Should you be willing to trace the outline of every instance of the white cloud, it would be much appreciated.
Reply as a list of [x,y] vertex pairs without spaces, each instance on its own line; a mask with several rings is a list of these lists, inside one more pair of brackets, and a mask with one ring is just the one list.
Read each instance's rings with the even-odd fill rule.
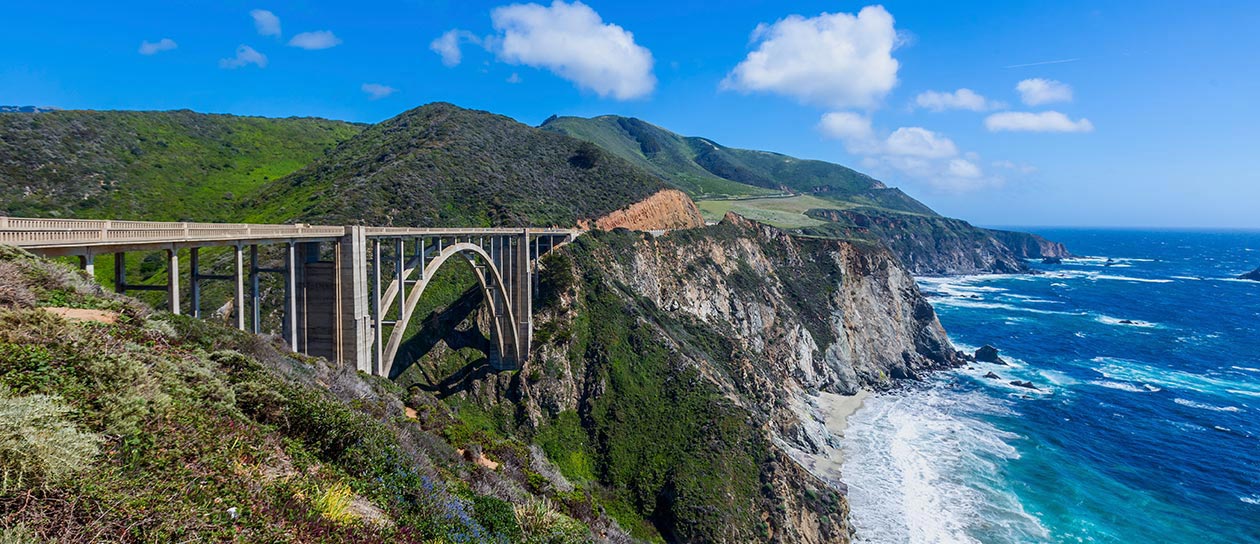
[[219,61],[219,67],[227,69],[233,69],[242,67],[250,64],[254,64],[261,68],[265,68],[268,62],[266,56],[247,45],[239,45],[236,51],[236,56],[232,58],[224,58]]
[[813,18],[792,15],[770,25],[760,24],[751,35],[757,47],[725,77],[721,85],[726,89],[769,92],[794,97],[802,102],[836,108],[867,108],[876,106],[897,83],[898,62],[891,53],[900,43],[892,15],[881,6],[867,6],[856,15],[841,13],[825,13]]
[[513,72],[505,81],[512,84],[520,83],[522,80],[518,73]]
[[949,192],[964,192],[1003,185],[1004,181],[1002,177],[985,173],[979,164],[980,158],[976,153],[961,153],[955,143],[946,136],[922,127],[901,127],[881,138],[876,133],[867,117],[848,112],[833,112],[823,115],[818,128],[827,136],[840,139],[849,152],[863,157],[861,162],[864,167],[875,171],[908,177],[927,184],[938,190]]
[[927,91],[919,94],[915,99],[915,106],[937,112],[948,110],[967,110],[979,112],[1006,107],[1002,103],[990,100],[979,94],[967,88],[961,88],[953,92]]
[[315,31],[299,33],[291,38],[288,45],[308,50],[320,50],[334,47],[342,43],[341,39],[335,36],[333,32],[325,30]]
[[378,83],[364,83],[361,87],[362,91],[368,94],[371,100],[376,100],[387,97],[398,91],[398,89]]
[[1054,80],[1039,78],[1021,80],[1016,87],[1024,103],[1031,106],[1057,102],[1067,102],[1073,100],[1073,92],[1070,85]]
[[271,11],[260,9],[256,9],[249,12],[252,17],[257,31],[259,35],[268,36],[281,36],[281,27],[279,18]]
[[948,171],[950,175],[958,178],[975,179],[984,176],[980,168],[974,163],[966,159],[960,158],[954,158],[949,161],[948,166]]
[[1055,111],[1047,111],[1038,113],[1024,112],[1003,112],[992,114],[985,119],[985,127],[992,132],[1006,131],[1019,132],[1090,132],[1094,130],[1093,124],[1087,119],[1083,118],[1074,121],[1062,113]]
[[862,115],[850,112],[830,112],[823,115],[819,125],[820,130],[829,137],[840,139],[846,142],[865,142],[873,139],[873,132],[870,119]]
[[958,155],[958,149],[952,140],[922,127],[902,127],[895,130],[885,141],[884,152],[891,155],[908,156],[936,159],[952,157]]
[[622,100],[645,96],[655,88],[656,79],[653,73],[653,56],[649,50],[635,43],[633,34],[617,25],[603,22],[599,14],[581,2],[568,3],[556,0],[549,7],[536,4],[514,4],[494,9],[491,14],[493,26],[500,34],[491,40],[491,48],[501,61],[547,69],[582,88],[591,90],[602,97],[611,97]]
[[441,56],[442,62],[445,66],[450,67],[458,65],[462,60],[461,43],[469,43],[480,44],[481,40],[476,36],[470,32],[458,29],[452,29],[430,43],[430,49],[437,53]]
[[138,52],[143,55],[152,55],[161,52],[176,49],[178,46],[176,42],[168,38],[163,38],[157,42],[153,42],[143,41],[139,48]]

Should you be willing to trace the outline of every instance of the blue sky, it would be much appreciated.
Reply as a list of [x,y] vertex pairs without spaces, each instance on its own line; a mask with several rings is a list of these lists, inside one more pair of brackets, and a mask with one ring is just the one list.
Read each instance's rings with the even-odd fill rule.
[[553,114],[589,116],[609,113],[636,116],[684,134],[708,137],[726,145],[771,150],[850,165],[902,188],[942,212],[981,224],[1260,228],[1260,4],[1252,2],[788,2],[613,2],[559,3],[419,1],[381,2],[53,2],[8,4],[0,24],[0,103],[94,109],[179,109],[273,116],[308,115],[374,123],[421,104],[439,100],[499,112],[533,125]]

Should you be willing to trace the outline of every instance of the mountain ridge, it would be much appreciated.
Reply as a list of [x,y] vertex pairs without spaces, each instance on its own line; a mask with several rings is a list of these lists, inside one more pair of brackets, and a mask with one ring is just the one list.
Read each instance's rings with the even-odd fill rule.
[[[779,196],[808,195],[815,204],[799,214],[810,220],[777,224],[809,235],[877,240],[889,246],[916,274],[1022,273],[1031,271],[1023,260],[1070,256],[1064,246],[1029,233],[983,229],[958,219],[944,217],[922,203],[872,177],[842,165],[822,161],[799,159],[782,153],[725,147],[708,138],[683,136],[637,118],[607,115],[588,118],[551,116],[539,127],[584,139],[654,173],[698,200],[737,200],[741,206],[779,208]],[[774,223],[773,217],[786,217],[777,209],[767,218],[749,217]]]

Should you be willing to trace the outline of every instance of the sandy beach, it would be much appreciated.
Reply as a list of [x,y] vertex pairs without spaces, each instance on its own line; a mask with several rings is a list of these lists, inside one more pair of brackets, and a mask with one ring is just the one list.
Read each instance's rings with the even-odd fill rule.
[[848,417],[861,408],[866,398],[870,395],[869,391],[859,390],[857,394],[848,396],[824,392],[818,394],[818,405],[824,417],[828,431],[837,437],[843,437],[846,429]]
[[[867,391],[860,391],[854,395],[842,395],[831,393],[820,393],[810,399],[816,414],[820,416],[827,431],[836,439],[843,438],[847,425],[847,419],[860,408],[871,393]],[[816,454],[795,450],[793,457],[815,475],[837,486],[842,486],[841,471],[844,459],[842,448],[824,445],[823,451]]]

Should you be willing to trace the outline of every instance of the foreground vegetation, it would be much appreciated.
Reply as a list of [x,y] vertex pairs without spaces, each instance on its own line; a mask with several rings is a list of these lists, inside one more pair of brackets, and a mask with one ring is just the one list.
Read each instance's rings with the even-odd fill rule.
[[545,474],[552,471],[520,441],[501,441],[492,452],[481,452],[449,405],[419,391],[407,393],[388,383],[283,351],[273,340],[170,314],[155,313],[133,300],[107,293],[80,272],[0,246],[0,416],[0,540],[7,542],[154,542],[226,540],[260,542],[582,542],[590,538],[589,524],[606,525],[585,495],[559,496]]

